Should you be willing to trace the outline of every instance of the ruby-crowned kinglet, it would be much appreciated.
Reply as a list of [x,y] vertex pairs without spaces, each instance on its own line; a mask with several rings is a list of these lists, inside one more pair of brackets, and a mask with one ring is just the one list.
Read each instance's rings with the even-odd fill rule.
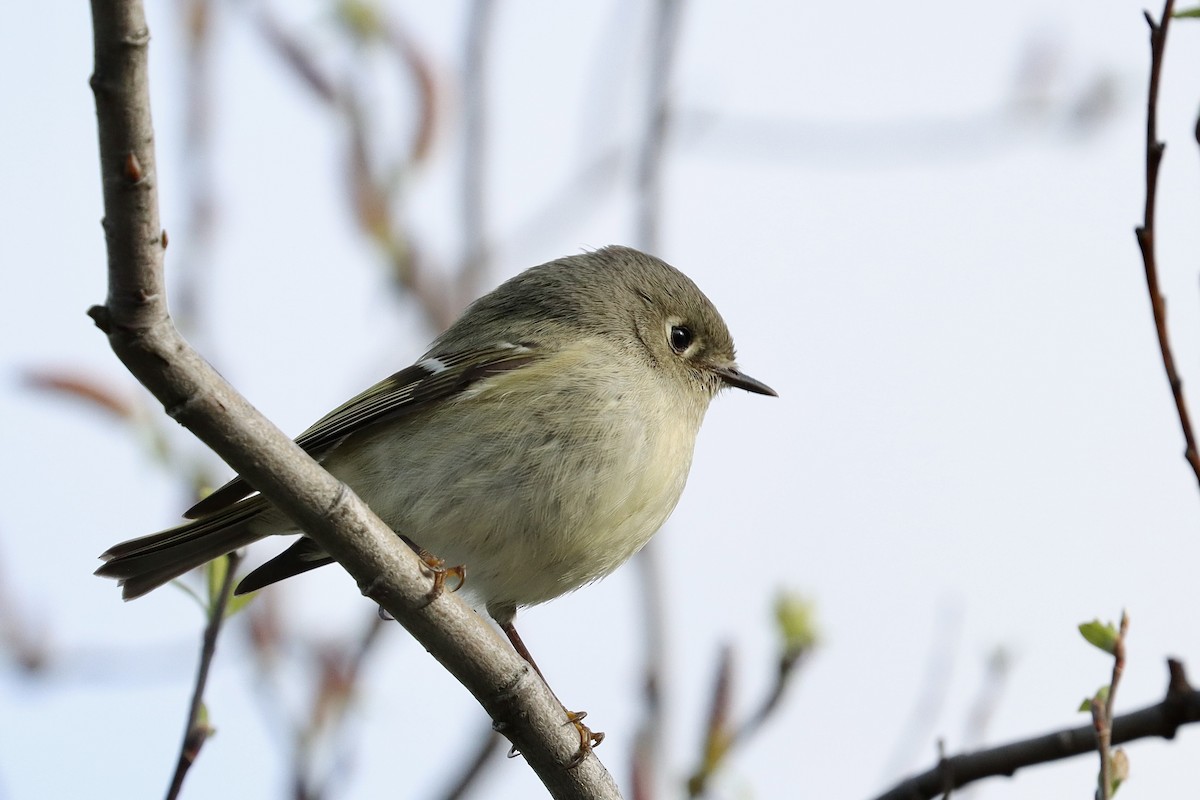
[[[632,249],[615,246],[533,267],[476,301],[416,362],[337,408],[298,437],[297,443],[352,489],[398,533],[450,564],[466,565],[466,593],[483,605],[527,657],[511,626],[517,607],[542,603],[609,574],[647,543],[675,507],[688,475],[696,434],[711,399],[725,386],[774,396],[773,389],[738,371],[731,337],[719,313],[690,279],[660,260]],[[238,477],[187,511],[191,522],[109,548],[96,574],[119,579],[126,599],[136,598],[206,562],[271,535],[297,533],[296,525]],[[240,594],[332,562],[314,541],[304,536],[283,553],[252,572],[237,586]]]

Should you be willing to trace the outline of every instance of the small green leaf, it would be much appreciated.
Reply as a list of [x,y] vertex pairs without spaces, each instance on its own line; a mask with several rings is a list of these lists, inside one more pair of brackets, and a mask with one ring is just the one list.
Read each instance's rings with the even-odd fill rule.
[[1098,619],[1090,622],[1082,623],[1078,626],[1081,635],[1092,645],[1111,655],[1115,653],[1118,631],[1114,623],[1101,623]]
[[812,602],[795,593],[782,591],[777,597],[775,607],[777,628],[782,637],[786,653],[794,655],[812,648],[817,642],[819,637],[815,621],[815,607]]
[[1200,7],[1192,8],[1175,12],[1172,16],[1175,18],[1200,18]]
[[214,609],[223,587],[229,567],[229,561],[225,555],[207,563],[205,571],[207,590],[208,610]]
[[201,702],[198,709],[196,724],[201,727],[208,728],[210,723],[208,707],[206,703]]
[[1100,687],[1092,698],[1085,698],[1077,710],[1081,712],[1091,713],[1093,704],[1097,703],[1102,706],[1106,704],[1109,694],[1110,686],[1106,684]]
[[384,29],[382,18],[378,5],[370,0],[342,0],[335,8],[338,20],[344,25],[351,34],[361,41],[367,41],[377,38]]
[[256,596],[258,592],[253,592],[241,595],[232,595],[227,604],[225,617],[228,618],[243,610]]

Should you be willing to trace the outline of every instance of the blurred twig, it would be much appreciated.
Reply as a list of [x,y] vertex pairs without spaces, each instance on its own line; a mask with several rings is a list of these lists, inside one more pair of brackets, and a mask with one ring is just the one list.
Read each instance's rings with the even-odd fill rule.
[[[45,625],[31,624],[32,617],[27,618],[17,601],[15,594],[9,590],[5,565],[14,563],[0,556],[0,648],[10,654],[15,664],[25,673],[34,674],[45,670],[50,659],[50,653],[45,641]],[[42,635],[35,634],[34,631],[41,631]]]
[[[655,5],[648,50],[649,58],[644,125],[638,150],[635,180],[636,224],[635,242],[640,249],[653,253],[658,251],[662,200],[661,194],[662,172],[668,122],[670,81],[682,15],[682,3],[678,0],[659,0]],[[666,617],[665,601],[657,545],[652,541],[638,554],[638,563],[643,572],[642,587],[645,612],[644,617],[648,643],[643,670],[643,716],[637,732],[633,758],[631,796],[636,800],[652,800],[657,790],[657,771],[662,750],[663,706]]]
[[912,705],[883,772],[883,777],[888,780],[907,770],[931,739],[950,687],[962,630],[962,609],[958,603],[942,602],[936,617],[934,629],[919,687],[906,693],[912,700]]
[[468,16],[463,73],[463,157],[461,198],[462,210],[463,257],[457,280],[458,303],[463,306],[478,295],[487,264],[486,195],[485,183],[486,169],[486,131],[487,109],[486,99],[487,59],[494,5],[492,0],[473,0]]
[[379,44],[394,58],[415,88],[411,143],[398,155],[389,150],[392,139],[379,146],[370,132],[376,121],[371,111],[373,104],[363,100],[363,60],[353,62],[360,69],[337,79],[328,72],[310,48],[265,9],[259,11],[258,26],[265,40],[305,85],[347,129],[346,176],[353,216],[361,228],[383,252],[395,283],[417,300],[417,306],[433,331],[440,332],[452,322],[460,309],[457,292],[451,281],[440,276],[436,270],[421,267],[411,233],[403,222],[404,196],[417,166],[427,158],[436,126],[436,83],[430,63],[396,20],[384,14],[383,9],[367,3],[347,3],[342,6],[343,17],[351,21],[342,27],[359,41]]
[[[1091,723],[1004,745],[941,759],[937,765],[925,772],[905,780],[879,796],[875,800],[931,800],[944,792],[988,777],[1013,775],[1022,768],[1096,751],[1096,731]],[[1165,699],[1159,703],[1112,719],[1112,744],[1120,744],[1140,739],[1157,737],[1173,739],[1181,726],[1200,722],[1200,691],[1194,690],[1188,683],[1181,663],[1172,659],[1167,661],[1170,677]]]
[[186,201],[182,235],[178,237],[185,245],[175,259],[172,310],[181,329],[193,336],[204,327],[199,316],[203,308],[200,290],[202,276],[207,275],[215,226],[216,200],[213,142],[214,121],[212,52],[214,19],[219,9],[211,0],[187,0],[182,9],[186,47],[184,98],[183,156],[180,162],[186,169],[184,182]]
[[1159,285],[1155,243],[1155,215],[1159,172],[1166,144],[1158,139],[1157,124],[1157,110],[1160,80],[1167,34],[1173,10],[1174,0],[1166,0],[1160,20],[1156,23],[1149,13],[1144,14],[1150,29],[1151,63],[1148,89],[1145,155],[1145,198],[1143,223],[1134,229],[1142,258],[1160,352],[1164,368],[1172,393],[1186,445],[1184,455],[1200,483],[1200,456],[1183,392],[1182,378],[1177,371],[1167,329],[1166,302]]
[[649,66],[644,125],[636,161],[635,173],[637,210],[635,239],[638,247],[649,252],[657,252],[659,248],[662,196],[663,163],[672,108],[670,102],[670,81],[681,26],[682,4],[681,0],[657,0],[652,26],[649,50]]
[[210,591],[207,613],[208,619],[202,638],[202,646],[183,739],[175,771],[166,794],[166,800],[175,800],[178,796],[188,771],[205,743],[215,730],[208,724],[208,716],[204,704],[204,693],[212,661],[215,655],[218,635],[224,621],[235,582],[235,573],[241,557],[235,552],[227,555],[216,563],[223,563],[223,573],[215,591]]
[[733,722],[733,650],[727,646],[723,648],[719,658],[700,761],[686,783],[689,797],[702,797],[709,791],[711,780],[724,765],[729,755],[738,747],[744,745],[760,732],[766,723],[778,710],[799,668],[813,652],[818,641],[813,605],[808,601],[794,594],[784,592],[777,598],[775,608],[776,627],[780,637],[780,647],[774,679],[768,692],[753,712],[739,726]]
[[[998,706],[1012,669],[1013,656],[1005,648],[997,646],[987,658],[982,683],[967,715],[962,736],[962,748],[971,750],[986,741],[987,730]],[[960,800],[966,800],[975,794],[980,784],[973,784],[954,796]],[[939,758],[944,757],[944,753],[939,753]]]

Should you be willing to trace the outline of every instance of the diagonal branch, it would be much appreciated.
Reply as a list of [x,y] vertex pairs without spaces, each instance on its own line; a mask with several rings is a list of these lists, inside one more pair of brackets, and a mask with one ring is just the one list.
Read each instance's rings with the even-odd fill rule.
[[1143,223],[1134,230],[1141,252],[1158,342],[1165,372],[1170,385],[1185,441],[1185,457],[1200,483],[1200,457],[1183,392],[1182,380],[1176,368],[1167,328],[1165,299],[1160,291],[1155,246],[1155,216],[1158,178],[1165,145],[1157,136],[1157,110],[1161,72],[1167,32],[1173,9],[1174,0],[1166,0],[1160,21],[1156,23],[1147,12],[1145,18],[1150,28],[1151,62],[1147,105],[1145,202]]
[[362,592],[387,610],[476,697],[498,727],[524,755],[554,798],[619,797],[615,783],[592,753],[573,769],[568,768],[578,749],[578,736],[543,681],[471,609],[451,594],[430,597],[433,579],[409,548],[345,486],[336,481],[230,387],[179,334],[168,315],[162,269],[165,240],[159,221],[154,143],[149,100],[147,54],[149,35],[140,1],[92,0],[95,70],[91,82],[96,102],[108,256],[109,289],[106,304],[88,311],[122,362],[158,399],[173,418],[191,430],[307,532],[355,577]]

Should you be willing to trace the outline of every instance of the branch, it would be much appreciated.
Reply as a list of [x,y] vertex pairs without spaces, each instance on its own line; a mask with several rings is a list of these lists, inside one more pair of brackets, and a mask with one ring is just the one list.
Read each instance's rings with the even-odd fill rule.
[[1151,62],[1147,105],[1145,202],[1143,223],[1134,229],[1144,264],[1145,274],[1162,361],[1171,389],[1185,441],[1185,458],[1200,483],[1200,454],[1198,450],[1183,392],[1182,381],[1176,367],[1169,339],[1166,318],[1166,303],[1159,286],[1155,247],[1155,213],[1158,177],[1165,146],[1157,137],[1157,110],[1160,79],[1167,32],[1173,9],[1173,0],[1166,0],[1160,22],[1156,23],[1147,12],[1145,17],[1150,28]]
[[[986,777],[1013,775],[1021,768],[1058,760],[1095,751],[1097,746],[1096,730],[1092,724],[1076,727],[992,748],[941,759],[932,769],[906,780],[879,796],[875,800],[927,800]],[[1116,745],[1139,739],[1157,737],[1171,740],[1182,725],[1200,722],[1200,692],[1189,686],[1181,662],[1168,659],[1170,680],[1165,699],[1160,703],[1112,719],[1111,744]]]
[[346,487],[335,480],[233,390],[180,336],[167,313],[162,270],[165,239],[159,221],[156,187],[157,176],[149,99],[147,57],[149,35],[140,1],[92,0],[96,68],[91,81],[96,103],[104,203],[109,282],[107,302],[88,311],[126,367],[162,402],[169,415],[189,429],[293,519],[355,577],[362,592],[388,611],[475,696],[500,729],[524,755],[554,798],[619,797],[618,790],[602,764],[590,753],[575,769],[568,769],[578,750],[578,736],[545,684],[469,607],[449,593],[431,597],[432,578],[411,550]]

